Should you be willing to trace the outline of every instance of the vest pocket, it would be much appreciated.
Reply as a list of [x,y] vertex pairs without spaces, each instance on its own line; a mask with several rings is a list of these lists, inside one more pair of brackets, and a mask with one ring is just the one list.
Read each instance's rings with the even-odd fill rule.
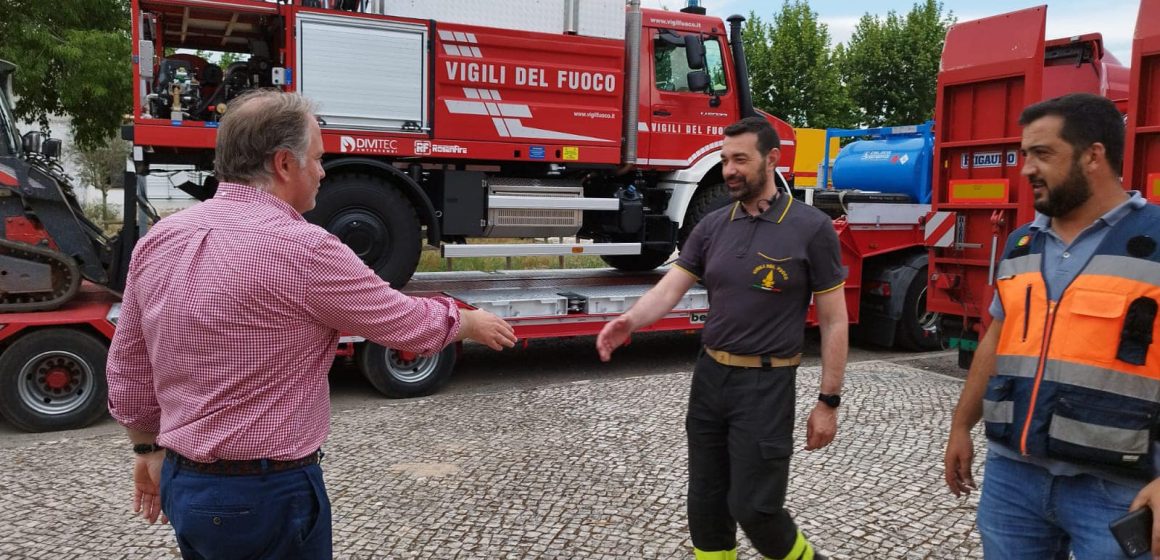
[[983,416],[985,433],[988,438],[1002,443],[1009,443],[1013,429],[1014,405],[1012,394],[1014,379],[1004,376],[995,376],[989,381],[983,402]]
[[1156,423],[1156,406],[1132,399],[1117,399],[1116,403],[1096,403],[1091,395],[1068,393],[1060,396],[1051,419],[1048,434],[1048,456],[1088,464],[1104,465],[1132,470],[1146,471],[1150,468],[1149,452]]
[[1114,360],[1119,341],[1121,319],[1124,315],[1128,297],[1123,294],[1084,289],[1076,289],[1071,293],[1067,294],[1061,303],[1061,308],[1068,311],[1055,326],[1056,331],[1064,331],[1063,344],[1055,347],[1059,349],[1060,355],[1081,360],[1108,363]]

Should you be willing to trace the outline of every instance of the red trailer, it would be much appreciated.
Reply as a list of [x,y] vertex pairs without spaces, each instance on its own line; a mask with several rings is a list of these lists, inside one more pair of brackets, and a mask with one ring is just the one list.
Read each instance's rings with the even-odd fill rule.
[[1066,93],[1082,91],[1106,96],[1127,112],[1128,137],[1125,158],[1125,187],[1141,189],[1152,202],[1160,201],[1156,189],[1160,160],[1160,144],[1156,143],[1160,120],[1156,117],[1158,75],[1155,67],[1160,44],[1160,1],[1142,0],[1137,20],[1131,72],[1105,51],[1100,34],[1089,34],[1045,42],[1046,5],[955,25],[948,31],[938,83],[936,110],[937,131],[932,214],[925,224],[930,248],[930,277],[927,302],[928,310],[942,314],[943,333],[952,348],[960,349],[960,366],[968,367],[979,337],[990,320],[987,310],[993,297],[995,269],[1008,233],[1034,218],[1032,191],[1021,173],[1019,114],[1025,106]]

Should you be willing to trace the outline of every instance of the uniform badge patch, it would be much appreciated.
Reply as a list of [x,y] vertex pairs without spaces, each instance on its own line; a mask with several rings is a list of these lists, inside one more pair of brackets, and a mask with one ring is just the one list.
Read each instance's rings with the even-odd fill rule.
[[788,280],[789,277],[784,268],[776,264],[761,264],[753,269],[752,272],[755,282],[750,286],[756,289],[768,292],[781,292],[781,289],[777,287],[777,283],[783,281]]
[[1029,243],[1030,239],[1030,235],[1023,235],[1018,241],[1016,245],[1017,247],[1021,247],[1025,246]]

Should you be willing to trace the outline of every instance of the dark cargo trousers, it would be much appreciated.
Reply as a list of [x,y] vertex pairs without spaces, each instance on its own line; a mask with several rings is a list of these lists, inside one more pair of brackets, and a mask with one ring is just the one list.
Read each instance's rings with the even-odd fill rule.
[[793,442],[796,366],[764,369],[723,366],[703,352],[695,365],[686,420],[689,459],[688,516],[693,546],[703,551],[726,551],[736,548],[736,525],[740,525],[758,551],[766,557],[780,559],[790,554],[798,537],[797,527],[784,507]]

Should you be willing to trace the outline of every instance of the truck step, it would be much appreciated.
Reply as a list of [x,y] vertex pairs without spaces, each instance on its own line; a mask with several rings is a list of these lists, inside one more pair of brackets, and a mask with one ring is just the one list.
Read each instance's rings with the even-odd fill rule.
[[446,258],[463,257],[501,257],[534,256],[591,255],[637,255],[641,253],[641,243],[550,244],[546,243],[531,243],[529,244],[446,244],[442,246],[442,256]]

